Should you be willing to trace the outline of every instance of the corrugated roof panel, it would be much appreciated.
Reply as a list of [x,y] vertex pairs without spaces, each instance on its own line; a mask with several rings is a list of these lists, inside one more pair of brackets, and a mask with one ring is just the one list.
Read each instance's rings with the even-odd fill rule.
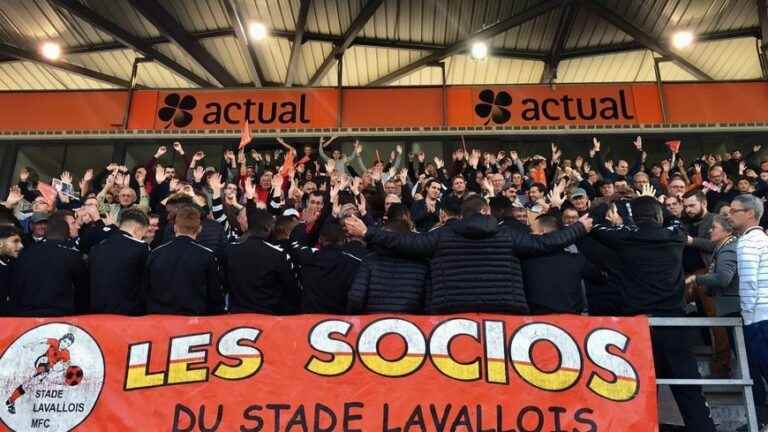
[[[241,0],[240,4],[240,9],[246,20],[253,19],[263,21],[269,28],[284,31],[293,31],[295,28],[295,23],[298,16],[300,5],[300,0]],[[315,6],[310,5],[310,10]]]
[[234,37],[218,37],[205,39],[201,41],[202,46],[220,63],[227,66],[230,73],[236,78],[239,83],[248,83],[252,81],[249,74],[242,51],[238,45],[238,40]]
[[194,32],[231,28],[224,6],[221,0],[165,0],[163,5],[187,31]]
[[145,18],[125,0],[114,1],[96,0],[80,0],[85,4],[99,14],[117,23],[120,27],[134,35],[144,38],[155,37],[160,36],[159,31]]
[[632,40],[630,36],[596,15],[583,12],[577,14],[572,30],[566,43],[566,49],[628,42]]
[[346,51],[343,60],[343,86],[364,86],[376,79],[391,72],[418,60],[430,53],[429,51],[409,50],[380,48],[355,46]]
[[482,61],[476,60],[467,55],[459,55],[451,58],[451,62],[447,67],[447,84],[495,84],[518,83],[538,83],[545,64],[539,61],[523,60],[506,58],[490,57]]
[[[210,82],[215,82],[214,78],[206,71],[195,62],[183,51],[174,44],[172,43],[155,44],[154,48],[172,59],[187,69],[190,70],[197,75],[204,78]],[[214,38],[208,38],[205,42],[214,40]],[[231,70],[231,65],[227,67]]]
[[362,0],[314,0],[308,14],[306,26],[307,31],[328,34],[342,35],[349,27],[354,19],[359,13],[362,7]]
[[47,89],[64,89],[66,88],[42,68],[42,66],[29,62],[7,62],[0,65],[0,84],[4,90],[24,90]]
[[[297,82],[301,84],[306,84],[325,59],[325,57],[331,53],[333,49],[333,45],[331,43],[311,41],[313,42],[306,42],[303,46],[297,77]],[[336,73],[335,68],[327,73],[325,77],[318,85],[322,86],[335,85],[336,79]],[[331,78],[334,84],[329,84]]]
[[265,80],[272,82],[278,82],[283,83],[285,80],[290,53],[291,42],[283,38],[268,38],[261,42],[254,44],[255,51],[263,72]]
[[3,39],[18,44],[25,41],[55,40],[66,46],[84,45],[103,42],[112,40],[109,36],[98,31],[89,25],[72,17],[67,13],[51,6],[46,0],[29,0],[25,1],[11,0],[0,0],[0,34]]
[[[131,50],[112,51],[71,56],[72,62],[107,74],[130,80],[130,73],[136,53]],[[156,62],[147,62],[138,64],[137,73],[137,80],[138,84],[152,88],[197,87]],[[128,70],[128,74],[123,73]]]
[[562,83],[614,82],[628,82],[653,80],[653,66],[651,52],[638,50],[624,53],[620,53],[590,57],[579,58],[561,61],[558,67],[558,77],[557,82]]
[[686,55],[687,59],[718,80],[761,79],[761,71],[756,46],[756,39],[749,37],[734,39],[705,42],[694,44]]

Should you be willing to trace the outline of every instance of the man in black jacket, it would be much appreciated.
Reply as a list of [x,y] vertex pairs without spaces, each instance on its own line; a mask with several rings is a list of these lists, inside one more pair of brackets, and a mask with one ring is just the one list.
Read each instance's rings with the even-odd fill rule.
[[[349,291],[347,311],[351,314],[384,312],[397,313],[422,313],[424,309],[425,296],[426,292],[425,287],[428,269],[427,263],[421,260],[413,260],[400,257],[388,250],[376,246],[375,251],[364,257]],[[413,232],[413,224],[410,218],[410,213],[403,204],[393,204],[387,212],[387,222],[383,229],[392,232],[404,233]]]
[[368,228],[358,219],[349,217],[346,221],[347,230],[364,236],[369,244],[378,245],[412,258],[431,258],[432,296],[426,307],[428,313],[496,312],[502,313],[525,314],[529,312],[523,285],[520,257],[540,255],[570,245],[589,231],[592,220],[587,216],[582,217],[579,223],[558,232],[541,236],[532,236],[500,225],[490,214],[490,208],[485,199],[477,195],[466,198],[462,204],[462,220],[452,226],[423,234],[404,234],[382,231],[374,227]]
[[[595,238],[613,250],[622,262],[625,307],[628,314],[645,314],[658,316],[683,317],[683,251],[687,238],[686,233],[677,228],[665,228],[662,224],[663,219],[661,206],[655,198],[644,196],[631,201],[632,220],[624,220],[624,226],[598,226],[592,231]],[[656,327],[651,329],[655,366],[659,378],[696,379],[700,377],[690,344],[690,329],[674,327]],[[715,428],[699,386],[672,386],[672,391],[688,430],[700,432],[713,432]]]
[[147,215],[137,208],[128,208],[121,213],[119,229],[111,232],[109,237],[92,248],[89,256],[91,273],[91,312],[109,314],[140,315],[144,310],[144,302],[141,291],[143,285],[144,269],[150,251],[148,245],[142,240],[148,228],[149,222]]
[[6,315],[8,307],[8,303],[12,274],[13,263],[23,248],[21,232],[17,227],[10,226],[0,226],[0,316]]
[[10,298],[12,315],[29,316],[61,316],[88,312],[88,272],[85,260],[77,249],[69,247],[71,215],[56,213],[48,220],[47,241],[41,243],[24,251],[15,264]]
[[[572,246],[571,247],[554,251],[540,256],[525,259],[521,260],[526,297],[532,314],[581,314],[585,308],[582,284],[582,279],[588,277],[596,277],[592,274],[600,272],[589,272],[593,267],[589,265],[585,257]],[[555,232],[562,227],[556,216],[548,214],[537,216],[534,226],[534,234],[543,235]]]
[[213,251],[195,241],[201,230],[201,215],[197,207],[183,206],[177,210],[173,226],[175,237],[172,241],[156,248],[150,255],[147,262],[146,313],[151,314],[171,314],[200,315],[222,313],[224,308],[224,299],[220,283],[218,261]]
[[348,292],[362,259],[344,249],[345,232],[337,222],[325,222],[320,231],[319,242],[320,246],[319,250],[294,242],[290,252],[291,256],[301,269],[302,299],[302,312],[309,313],[346,314]]
[[249,312],[269,314],[291,314],[299,312],[300,298],[298,283],[293,273],[290,258],[285,250],[267,241],[275,225],[274,217],[266,210],[254,209],[248,213],[248,231],[245,239],[238,243],[230,244],[225,248],[223,262],[226,289],[230,294],[230,312],[236,313]]

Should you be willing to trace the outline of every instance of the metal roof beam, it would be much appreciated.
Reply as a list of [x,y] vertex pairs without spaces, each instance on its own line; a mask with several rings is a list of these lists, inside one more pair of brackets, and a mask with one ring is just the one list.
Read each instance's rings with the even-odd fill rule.
[[110,35],[120,42],[120,44],[131,48],[138,52],[147,58],[153,59],[166,68],[184,78],[202,87],[210,87],[214,85],[209,81],[195,74],[172,59],[152,47],[152,45],[131,34],[113,22],[100,15],[77,0],[49,0],[56,6],[65,10],[98,29]]
[[331,52],[326,58],[310,79],[307,85],[312,86],[316,85],[327,73],[335,62],[353,42],[357,35],[363,28],[384,0],[368,0],[363,8]]
[[762,57],[761,60],[761,68],[763,72],[763,78],[768,80],[768,0],[756,0],[760,26],[760,41],[761,43],[760,48]]
[[301,0],[299,12],[295,26],[295,31],[292,38],[293,40],[285,81],[285,87],[291,87],[295,79],[296,70],[299,59],[300,58],[302,45],[304,41],[306,22],[309,9],[311,4],[311,0]]
[[563,0],[546,0],[531,7],[518,14],[513,15],[491,26],[476,32],[470,36],[436,52],[390,73],[369,83],[368,86],[380,86],[385,85],[427,65],[432,64],[451,56],[466,51],[469,47],[471,42],[477,40],[488,40],[499,34],[506,32],[510,29],[533,19],[563,4]]
[[39,64],[63,70],[67,72],[77,74],[95,80],[126,88],[130,87],[130,82],[120,78],[60,60],[56,61],[49,60],[41,56],[39,53],[22,49],[0,42],[0,53],[18,60],[25,61],[30,61]]
[[263,72],[257,55],[253,46],[250,42],[248,37],[246,25],[241,11],[236,0],[224,0],[224,6],[231,22],[242,54],[245,60],[248,71],[254,86],[261,87],[265,80]]
[[[566,50],[561,54],[561,59],[569,59],[586,57],[647,49],[644,45],[637,41],[633,41],[624,43],[576,48]],[[756,27],[750,27],[748,28],[699,34],[695,36],[698,42],[704,42],[747,37],[753,37],[758,38],[760,34],[760,29]]]
[[561,13],[552,46],[545,62],[545,66],[540,79],[540,83],[548,83],[554,81],[557,77],[557,69],[567,41],[573,27],[578,11],[578,5],[573,2],[568,2],[562,6]]
[[597,0],[589,0],[582,3],[584,7],[591,11],[632,37],[647,48],[669,59],[692,75],[701,80],[710,81],[714,79],[709,75],[677,53],[667,47],[653,36],[604,5]]
[[174,43],[191,57],[223,86],[238,86],[238,82],[227,69],[220,64],[200,43],[198,39],[193,38],[169,12],[158,2],[154,0],[129,0],[131,5],[158,29],[158,31]]

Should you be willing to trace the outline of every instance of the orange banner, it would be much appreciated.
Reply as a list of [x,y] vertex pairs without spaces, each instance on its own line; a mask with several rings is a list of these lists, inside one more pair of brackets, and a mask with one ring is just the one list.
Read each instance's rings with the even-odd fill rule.
[[[246,121],[256,132],[279,129],[317,129],[318,134],[330,132],[320,129],[341,128],[425,128],[460,127],[490,128],[497,126],[540,127],[565,126],[633,126],[664,123],[657,86],[651,83],[629,84],[583,84],[484,86],[354,88],[345,88],[340,94],[336,88],[204,89],[180,89],[171,91],[139,90],[132,93],[127,129],[147,131],[218,129],[239,130]],[[128,91],[109,91],[35,92],[0,92],[0,131],[92,130],[120,130],[128,107]],[[720,83],[664,83],[663,88],[666,101],[667,124],[768,122],[768,82],[724,82]]]
[[54,319],[0,319],[0,400],[0,419],[5,430],[86,431],[274,431],[353,432],[480,431],[484,432],[567,431],[656,431],[656,391],[647,318],[605,318],[570,316],[517,317],[496,315],[412,316],[316,316],[276,317],[245,314],[206,318],[161,316],[145,317],[89,316]]

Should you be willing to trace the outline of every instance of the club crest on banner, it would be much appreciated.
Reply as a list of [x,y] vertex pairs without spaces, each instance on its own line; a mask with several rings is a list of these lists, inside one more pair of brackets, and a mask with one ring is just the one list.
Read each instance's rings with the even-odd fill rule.
[[31,329],[19,336],[4,352],[0,358],[0,398],[3,402],[0,408],[0,421],[12,431],[29,431],[40,430],[50,432],[69,431],[81,424],[90,414],[98,400],[104,384],[105,364],[102,351],[92,336],[77,326],[65,323],[49,323]]

